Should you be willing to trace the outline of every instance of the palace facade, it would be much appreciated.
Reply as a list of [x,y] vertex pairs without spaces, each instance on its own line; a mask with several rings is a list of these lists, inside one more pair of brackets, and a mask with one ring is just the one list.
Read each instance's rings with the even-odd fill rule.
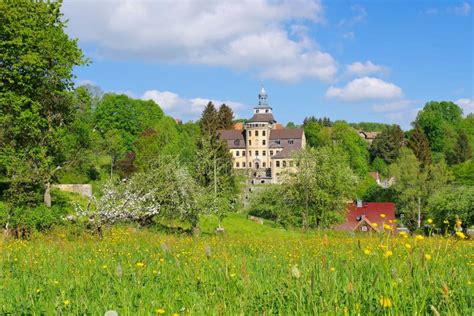
[[291,129],[285,128],[274,119],[272,107],[269,106],[267,100],[267,92],[262,88],[258,96],[260,101],[253,111],[253,116],[243,124],[236,124],[232,130],[219,130],[220,138],[226,142],[233,157],[233,165],[235,169],[248,171],[253,183],[277,183],[281,182],[281,177],[285,172],[294,168],[294,162],[292,157],[295,152],[306,147],[306,141],[303,129],[297,128]]

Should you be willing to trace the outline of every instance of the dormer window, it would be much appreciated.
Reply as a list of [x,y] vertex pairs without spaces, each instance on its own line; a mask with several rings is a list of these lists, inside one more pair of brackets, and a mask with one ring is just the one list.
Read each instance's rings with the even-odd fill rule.
[[239,146],[240,144],[240,140],[234,140],[234,145]]
[[280,145],[281,141],[280,143],[280,139],[279,139],[274,142],[279,145]]
[[294,144],[294,140],[293,139],[289,139],[288,142],[288,144]]
[[266,108],[265,113],[268,113],[270,111],[267,109]]
[[256,113],[259,113],[260,110],[258,109],[257,108]]

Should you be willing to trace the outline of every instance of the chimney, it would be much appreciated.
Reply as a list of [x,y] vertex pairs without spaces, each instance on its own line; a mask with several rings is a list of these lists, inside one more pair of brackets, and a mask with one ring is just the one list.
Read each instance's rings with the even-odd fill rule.
[[362,208],[363,207],[363,203],[362,200],[358,199],[357,200],[356,204],[357,208]]

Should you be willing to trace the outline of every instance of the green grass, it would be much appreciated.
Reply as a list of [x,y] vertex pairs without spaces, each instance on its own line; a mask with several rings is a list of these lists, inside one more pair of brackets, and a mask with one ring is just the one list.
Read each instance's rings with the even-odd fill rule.
[[380,235],[351,235],[324,231],[302,234],[296,231],[284,231],[269,223],[262,225],[252,222],[239,215],[233,215],[223,221],[226,232],[223,236],[210,235],[217,223],[213,217],[202,218],[202,237],[163,234],[144,229],[117,227],[106,231],[103,240],[87,234],[74,236],[61,228],[48,234],[40,234],[27,241],[9,239],[0,241],[0,314],[78,314],[101,315],[108,310],[115,310],[121,315],[146,315],[163,312],[167,315],[244,315],[293,314],[301,315],[318,314],[432,314],[434,309],[441,314],[471,315],[473,311],[474,254],[472,241],[438,237],[421,240],[411,237]]

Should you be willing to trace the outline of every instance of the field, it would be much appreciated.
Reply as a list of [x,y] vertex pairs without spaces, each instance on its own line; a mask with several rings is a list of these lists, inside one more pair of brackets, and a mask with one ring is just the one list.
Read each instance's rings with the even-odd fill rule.
[[474,252],[472,241],[438,237],[428,238],[381,235],[360,235],[336,234],[332,232],[314,232],[306,234],[285,231],[265,225],[258,225],[243,218],[234,216],[223,222],[229,228],[225,237],[206,234],[214,224],[211,219],[203,222],[204,234],[200,237],[167,235],[149,230],[120,227],[106,231],[103,239],[84,234],[75,237],[70,231],[60,229],[44,235],[36,235],[29,241],[8,239],[0,242],[0,314],[77,314],[102,315],[108,310],[115,310],[121,315],[201,315],[336,314],[438,314],[471,315],[473,311]]

